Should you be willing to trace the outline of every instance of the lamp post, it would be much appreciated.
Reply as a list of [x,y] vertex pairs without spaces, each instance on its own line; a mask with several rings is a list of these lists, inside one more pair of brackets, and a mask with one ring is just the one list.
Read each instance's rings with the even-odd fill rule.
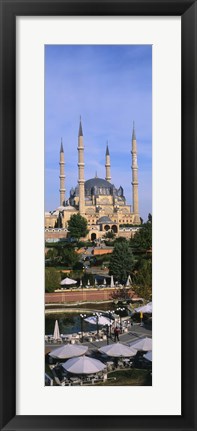
[[125,311],[125,308],[119,308],[121,307],[117,308],[117,311],[119,311],[119,321],[120,329],[120,333],[122,333],[122,328],[121,313],[123,311]]
[[84,339],[84,335],[83,328],[84,330],[83,326],[83,322],[84,324],[83,320],[86,316],[86,314],[80,314],[81,322],[81,330],[82,338],[81,339],[83,344]]
[[109,324],[106,325],[107,332],[106,336],[107,334],[107,346],[109,343],[109,326],[111,331],[111,325]]
[[99,337],[99,322],[98,324],[99,320],[99,317],[103,314],[96,312],[98,313],[94,313],[94,316],[96,316],[97,332],[97,340]]
[[99,337],[99,324],[98,326],[99,319],[99,315],[100,314],[96,313],[97,325],[97,340]]
[[108,313],[109,314],[110,322],[110,339],[111,337],[111,331],[112,321],[112,317],[115,312],[113,311],[108,310],[107,314]]

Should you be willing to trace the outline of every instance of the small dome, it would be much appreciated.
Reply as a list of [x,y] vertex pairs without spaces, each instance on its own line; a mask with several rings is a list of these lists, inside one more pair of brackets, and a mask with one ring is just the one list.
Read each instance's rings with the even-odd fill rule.
[[102,217],[98,219],[97,224],[114,224],[114,222],[107,216],[102,216]]
[[57,209],[57,210],[62,211],[66,208],[63,206],[59,206]]
[[67,205],[68,206],[64,207],[64,211],[76,211],[76,210],[73,206]]

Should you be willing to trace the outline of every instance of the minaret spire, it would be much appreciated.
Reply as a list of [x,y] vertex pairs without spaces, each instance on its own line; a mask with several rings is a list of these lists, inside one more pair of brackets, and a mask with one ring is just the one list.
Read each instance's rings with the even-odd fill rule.
[[133,120],[133,128],[132,137],[132,141],[135,140],[136,140],[135,126],[135,122]]
[[61,137],[61,144],[60,149],[60,153],[63,152],[64,152],[63,146],[63,142]]
[[133,208],[134,218],[134,222],[139,223],[140,223],[139,213],[138,200],[138,173],[137,154],[137,144],[136,140],[135,125],[133,121],[132,143],[132,148],[131,152],[132,156],[132,167],[131,165],[132,171],[132,184],[133,204]]
[[60,194],[60,206],[64,206],[65,204],[65,191],[66,193],[65,186],[65,174],[64,165],[65,167],[64,155],[63,142],[61,137],[60,155],[60,163],[59,161],[60,169],[60,176],[59,174],[60,182],[60,190],[59,188]]
[[83,133],[81,121],[81,115],[80,117],[80,121],[79,128],[78,137],[83,136]]
[[107,142],[106,148],[105,161],[106,175],[105,179],[110,182],[111,180],[111,174],[110,170],[111,166],[110,161],[110,157],[108,145],[108,140]]
[[79,194],[79,213],[82,215],[86,214],[85,213],[85,199],[84,184],[85,180],[84,179],[84,153],[83,134],[81,120],[81,116],[80,118],[79,130],[78,137],[78,148],[77,146],[78,152],[78,174]]

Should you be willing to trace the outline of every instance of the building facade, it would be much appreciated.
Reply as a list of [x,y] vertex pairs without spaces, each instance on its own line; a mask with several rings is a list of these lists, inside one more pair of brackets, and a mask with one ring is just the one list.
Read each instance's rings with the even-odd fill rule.
[[[66,199],[65,178],[65,165],[63,145],[61,141],[60,154],[60,190],[60,206],[55,210],[45,214],[45,229],[46,233],[55,231],[58,236],[58,231],[67,236],[67,232],[68,222],[71,216],[79,212],[87,220],[89,232],[87,239],[95,240],[104,236],[108,231],[112,231],[118,236],[132,237],[132,233],[136,232],[136,228],[140,225],[138,190],[138,175],[137,152],[137,146],[135,128],[133,124],[133,130],[131,144],[131,165],[132,175],[131,179],[132,191],[132,207],[126,203],[123,187],[116,188],[111,181],[111,164],[109,148],[107,143],[105,158],[105,178],[98,178],[96,173],[94,178],[85,180],[84,171],[85,164],[84,161],[84,140],[81,119],[80,121],[78,139],[78,185],[70,190],[69,197]],[[123,229],[122,225],[134,225],[129,229]]]

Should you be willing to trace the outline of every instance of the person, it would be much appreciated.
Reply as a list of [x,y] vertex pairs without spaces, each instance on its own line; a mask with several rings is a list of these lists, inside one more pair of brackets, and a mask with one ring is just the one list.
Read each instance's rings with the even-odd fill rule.
[[114,329],[114,338],[115,342],[117,341],[121,341],[119,339],[119,333],[120,331],[118,327],[116,326]]

